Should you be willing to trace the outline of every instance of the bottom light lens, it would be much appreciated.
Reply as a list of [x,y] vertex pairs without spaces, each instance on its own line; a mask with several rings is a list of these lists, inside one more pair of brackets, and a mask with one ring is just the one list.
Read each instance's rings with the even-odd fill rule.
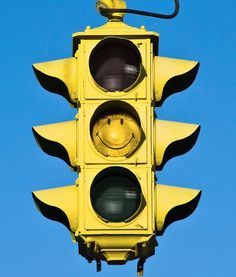
[[92,205],[95,211],[104,219],[111,222],[120,222],[125,221],[131,218],[136,213],[139,208],[141,204],[141,191],[139,183],[137,179],[133,173],[126,169],[121,167],[112,167],[104,170],[97,175],[92,185],[91,190],[91,199]]

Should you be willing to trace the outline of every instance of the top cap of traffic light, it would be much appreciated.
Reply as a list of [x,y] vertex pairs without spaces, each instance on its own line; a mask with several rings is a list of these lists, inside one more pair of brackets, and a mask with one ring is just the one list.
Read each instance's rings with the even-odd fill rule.
[[126,9],[126,4],[124,0],[97,0],[96,5],[97,10],[104,16],[108,18],[110,20],[116,20],[120,21],[124,19],[123,18],[125,14],[124,12],[113,12],[108,10],[117,9]]

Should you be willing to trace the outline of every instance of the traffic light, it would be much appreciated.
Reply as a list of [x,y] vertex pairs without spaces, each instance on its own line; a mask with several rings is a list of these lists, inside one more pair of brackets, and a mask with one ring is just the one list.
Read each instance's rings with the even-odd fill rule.
[[196,62],[167,58],[158,56],[158,33],[146,31],[144,27],[136,29],[114,18],[101,27],[93,29],[87,27],[85,31],[73,34],[73,58],[34,64],[33,66],[35,74],[44,89],[62,95],[78,112],[73,121],[34,127],[33,132],[38,143],[44,152],[64,160],[78,175],[75,185],[33,192],[33,198],[39,210],[45,217],[62,223],[68,228],[79,247],[79,253],[89,261],[95,260],[99,272],[102,259],[109,264],[125,264],[128,260],[139,259],[137,272],[141,276],[145,260],[154,253],[157,245],[156,236],[163,234],[167,226],[175,221],[189,216],[197,206],[201,192],[197,190],[156,184],[155,172],[162,169],[167,161],[173,157],[183,154],[190,150],[196,142],[200,129],[199,125],[167,121],[156,118],[155,107],[161,106],[166,98],[172,94],[188,88],[194,80],[200,63]]

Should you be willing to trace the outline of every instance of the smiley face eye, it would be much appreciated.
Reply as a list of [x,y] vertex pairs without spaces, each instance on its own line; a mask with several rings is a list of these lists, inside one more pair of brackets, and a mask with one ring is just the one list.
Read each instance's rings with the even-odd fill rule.
[[108,125],[112,124],[111,123],[111,119],[109,117],[107,121]]
[[124,121],[122,117],[120,120],[120,124],[123,125]]

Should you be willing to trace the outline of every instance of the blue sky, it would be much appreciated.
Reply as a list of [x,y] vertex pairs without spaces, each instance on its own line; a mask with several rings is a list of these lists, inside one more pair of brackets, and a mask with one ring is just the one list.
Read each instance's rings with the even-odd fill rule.
[[[0,275],[6,277],[18,276],[23,277],[54,276],[58,277],[87,276],[136,276],[136,260],[122,267],[103,265],[103,272],[96,273],[95,264],[89,265],[77,252],[77,246],[71,242],[70,235],[63,225],[47,220],[36,210],[31,195],[31,191],[72,184],[76,178],[63,161],[44,154],[35,143],[31,130],[31,126],[64,121],[73,119],[75,112],[62,97],[45,92],[35,78],[31,67],[33,63],[70,57],[72,52],[72,33],[84,30],[87,25],[94,27],[104,24],[106,20],[95,12],[95,1],[38,1],[6,2],[2,4],[0,21],[1,31],[0,41],[1,103],[0,119],[1,129],[1,165],[0,176],[2,181],[0,187],[1,200],[0,205],[1,226],[0,237]],[[163,56],[200,61],[201,65],[198,75],[193,85],[186,91],[169,97],[157,112],[158,118],[162,119],[201,124],[202,128],[198,141],[192,150],[184,155],[170,160],[158,175],[159,183],[203,189],[203,194],[197,210],[188,218],[171,225],[162,237],[158,238],[159,246],[156,250],[156,254],[145,263],[145,276],[168,277],[172,276],[191,277],[205,276],[210,277],[235,276],[236,247],[235,230],[236,224],[235,177],[236,135],[235,126],[236,116],[235,47],[236,43],[235,22],[236,1],[194,1],[180,0],[181,9],[179,14],[175,19],[167,21],[146,17],[131,15],[126,16],[125,22],[136,27],[143,25],[150,31],[157,31],[160,35],[159,54]],[[127,7],[160,12],[169,12],[173,7],[172,1],[142,1],[128,0]]]

